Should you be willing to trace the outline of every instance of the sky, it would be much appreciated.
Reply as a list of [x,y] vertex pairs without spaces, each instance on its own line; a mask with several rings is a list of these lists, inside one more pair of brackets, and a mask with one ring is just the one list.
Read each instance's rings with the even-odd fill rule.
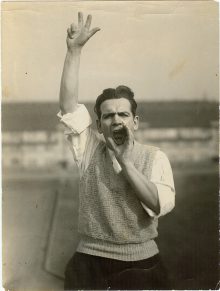
[[218,37],[218,3],[214,1],[102,1],[44,2],[6,2],[2,4],[2,99],[6,102],[23,101],[27,102],[36,101],[58,101],[60,82],[66,50],[66,30],[71,23],[77,23],[77,11],[83,11],[85,19],[88,13],[93,15],[92,28],[97,26],[102,29],[92,37],[83,49],[81,57],[79,96],[80,101],[94,101],[104,88],[115,87],[122,84],[131,87],[137,100],[145,101],[188,100],[218,100],[218,53],[219,46]]

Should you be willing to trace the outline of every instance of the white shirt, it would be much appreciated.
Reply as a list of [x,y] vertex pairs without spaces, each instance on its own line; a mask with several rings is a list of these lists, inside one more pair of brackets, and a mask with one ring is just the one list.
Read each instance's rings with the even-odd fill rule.
[[[74,112],[61,115],[60,111],[57,115],[60,119],[60,123],[64,124],[65,128],[64,134],[67,136],[67,140],[74,159],[79,169],[80,176],[82,176],[85,171],[90,163],[93,154],[100,140],[95,133],[91,128],[92,121],[88,111],[83,104],[78,104],[76,109]],[[152,182],[156,185],[157,189],[160,207],[160,211],[159,215],[157,215],[143,203],[141,203],[144,208],[151,217],[158,217],[166,214],[172,210],[175,204],[175,190],[172,171],[170,163],[166,155],[160,150],[158,150],[153,161],[152,172],[150,180]],[[121,169],[120,165],[116,159],[113,152],[109,149],[109,154],[112,160],[113,166],[116,173],[120,173]]]

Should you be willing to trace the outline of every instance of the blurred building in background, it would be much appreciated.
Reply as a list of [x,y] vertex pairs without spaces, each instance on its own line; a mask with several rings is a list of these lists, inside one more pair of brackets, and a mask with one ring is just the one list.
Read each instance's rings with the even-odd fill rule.
[[[167,153],[172,163],[180,163],[210,161],[218,160],[218,141],[219,137],[218,124],[218,102],[198,101],[191,102],[177,101],[170,101],[168,102],[142,102],[138,104],[138,113],[140,116],[140,124],[139,129],[136,133],[136,138],[142,143],[152,144],[157,146]],[[56,116],[58,109],[58,103],[2,103],[2,159],[3,167],[24,168],[49,168],[57,166],[67,167],[72,164],[72,156],[67,147],[63,134],[63,129]],[[87,107],[91,114],[93,119],[95,120],[92,103],[87,103]]]

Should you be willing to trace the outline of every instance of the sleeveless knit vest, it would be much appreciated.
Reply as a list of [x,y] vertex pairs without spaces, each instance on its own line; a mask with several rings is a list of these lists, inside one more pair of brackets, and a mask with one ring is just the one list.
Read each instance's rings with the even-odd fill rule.
[[[133,189],[125,178],[122,172],[118,174],[114,171],[111,160],[108,153],[104,142],[100,142],[95,151],[91,160],[90,164],[80,180],[79,187],[80,206],[79,211],[79,222],[78,227],[81,234],[95,239],[107,241],[117,244],[142,243],[154,239],[157,235],[157,228],[158,222],[156,218],[151,218],[143,208]],[[132,154],[135,167],[146,176],[146,179],[150,179],[152,170],[153,159],[158,149],[156,147],[143,145],[135,142]]]

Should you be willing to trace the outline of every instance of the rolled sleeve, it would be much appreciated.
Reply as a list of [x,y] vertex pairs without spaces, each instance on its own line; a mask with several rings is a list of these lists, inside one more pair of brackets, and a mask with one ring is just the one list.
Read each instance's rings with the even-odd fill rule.
[[158,152],[153,163],[152,173],[151,178],[151,182],[154,183],[157,189],[158,196],[160,208],[160,213],[157,215],[150,209],[145,205],[142,202],[142,205],[150,217],[159,217],[164,215],[168,213],[174,208],[175,204],[175,190],[173,177],[172,170],[170,163],[167,157],[162,151],[158,151]]
[[171,187],[167,185],[159,184],[160,183],[156,184],[155,182],[156,187],[157,187],[159,202],[160,207],[160,211],[159,216],[162,216],[168,213],[174,208],[175,204],[175,190]]
[[68,113],[62,115],[60,111],[57,115],[60,120],[60,122],[64,124],[65,128],[64,134],[66,135],[73,134],[80,134],[87,128],[92,124],[92,121],[89,113],[86,107],[82,104],[78,104],[74,112]]
[[57,115],[61,123],[64,127],[64,132],[69,148],[72,153],[74,160],[78,167],[80,175],[82,175],[83,171],[88,167],[90,154],[94,148],[96,139],[94,134],[92,134],[92,130],[90,124],[91,126],[92,121],[88,111],[84,104],[78,104],[76,108],[73,112],[62,115],[61,111]]

